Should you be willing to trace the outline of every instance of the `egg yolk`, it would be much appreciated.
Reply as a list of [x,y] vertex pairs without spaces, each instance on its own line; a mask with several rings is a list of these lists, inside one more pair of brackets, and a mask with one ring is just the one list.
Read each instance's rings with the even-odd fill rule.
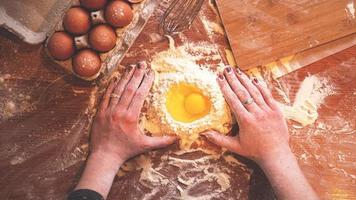
[[208,114],[210,111],[211,103],[208,97],[204,96],[204,95],[200,89],[192,85],[181,83],[182,84],[173,85],[169,90],[166,97],[166,106],[169,113],[174,119],[178,121],[187,123],[192,122],[201,118]]

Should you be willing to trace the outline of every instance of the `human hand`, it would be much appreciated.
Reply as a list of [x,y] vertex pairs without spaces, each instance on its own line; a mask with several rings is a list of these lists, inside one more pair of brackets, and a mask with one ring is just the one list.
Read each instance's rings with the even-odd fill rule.
[[134,156],[146,151],[167,146],[175,142],[176,138],[171,136],[157,137],[150,137],[143,134],[139,129],[138,125],[140,113],[144,103],[144,101],[149,92],[154,80],[154,74],[152,70],[146,70],[146,62],[140,62],[137,66],[131,65],[124,73],[120,80],[110,83],[104,95],[96,117],[93,123],[90,142],[91,154],[98,154],[119,164]]
[[219,75],[217,80],[226,99],[231,109],[234,114],[239,125],[239,134],[236,136],[226,136],[214,131],[209,131],[202,133],[205,136],[212,142],[242,156],[249,158],[260,164],[277,156],[290,152],[289,143],[289,136],[287,124],[280,110],[272,96],[265,83],[256,79],[251,80],[243,73],[238,68],[236,71],[229,67],[224,70],[224,73]]

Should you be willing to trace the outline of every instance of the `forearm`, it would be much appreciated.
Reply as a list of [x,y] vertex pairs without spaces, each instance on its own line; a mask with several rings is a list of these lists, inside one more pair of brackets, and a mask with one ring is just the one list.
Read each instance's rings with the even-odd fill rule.
[[301,199],[308,200],[314,200],[319,199],[314,191],[306,179],[302,172],[294,155],[288,146],[284,150],[279,153],[274,154],[273,157],[267,158],[265,160],[261,161],[260,165],[267,176],[279,200],[280,199],[297,200]]
[[113,181],[120,166],[124,162],[118,159],[116,160],[107,157],[107,156],[98,153],[94,153],[89,156],[84,171],[78,184],[74,190],[84,189],[88,189],[96,191],[100,194],[106,199],[112,185]]

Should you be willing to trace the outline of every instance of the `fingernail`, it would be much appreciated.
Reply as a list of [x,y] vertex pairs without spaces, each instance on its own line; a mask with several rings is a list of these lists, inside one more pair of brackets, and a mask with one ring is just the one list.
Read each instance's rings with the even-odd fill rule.
[[127,72],[130,72],[135,66],[136,65],[131,65],[127,67]]
[[153,70],[149,69],[146,71],[146,75],[150,76],[151,74],[152,76],[152,71]]
[[208,139],[212,138],[211,137],[211,134],[208,132],[203,133],[201,134],[206,137]]
[[259,84],[259,80],[257,78],[253,78],[253,82],[257,85]]
[[116,75],[113,80],[113,82],[117,82],[118,77],[117,79]]
[[140,61],[138,64],[138,69],[142,69],[145,68],[145,62],[144,61]]
[[236,68],[236,73],[240,75],[242,75],[242,74],[241,70],[237,67]]
[[228,67],[224,70],[226,70],[226,72],[230,74],[232,70],[232,68],[230,67]]
[[218,77],[220,80],[224,80],[224,76],[221,74],[219,74]]

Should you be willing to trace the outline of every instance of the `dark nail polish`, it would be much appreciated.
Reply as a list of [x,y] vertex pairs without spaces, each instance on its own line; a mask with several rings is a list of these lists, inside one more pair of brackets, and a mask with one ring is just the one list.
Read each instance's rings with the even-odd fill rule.
[[236,68],[236,73],[240,75],[242,75],[242,71],[237,67]]
[[259,80],[257,78],[253,78],[253,82],[257,85],[259,84]]
[[150,69],[149,69],[146,71],[146,75],[150,76],[150,74],[151,76],[153,71]]
[[220,80],[224,80],[224,76],[221,74],[219,74],[218,77]]
[[227,73],[231,73],[232,69],[231,67],[227,67],[226,70]]
[[135,66],[136,65],[131,65],[127,67],[127,72],[130,72]]
[[143,68],[141,64],[140,63],[137,65],[137,69],[142,69]]
[[145,61],[140,61],[138,64],[138,69],[144,69],[145,67]]

